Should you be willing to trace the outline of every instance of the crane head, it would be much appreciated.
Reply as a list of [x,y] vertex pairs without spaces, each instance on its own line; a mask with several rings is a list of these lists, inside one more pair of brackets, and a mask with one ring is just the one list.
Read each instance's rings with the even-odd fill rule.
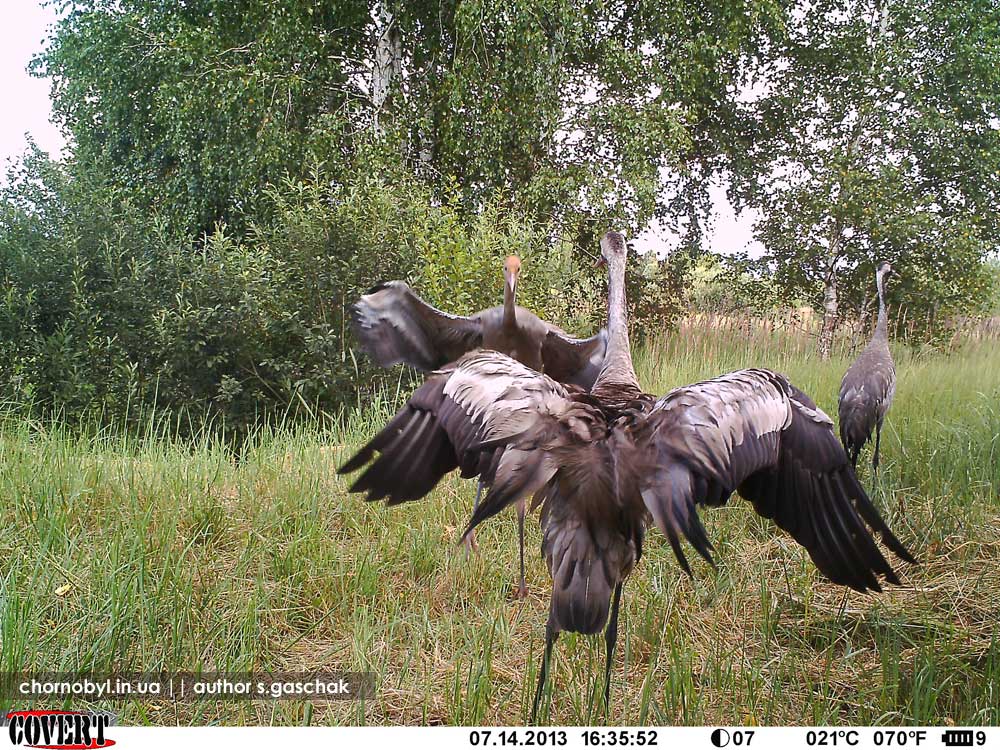
[[600,244],[601,248],[601,257],[598,261],[597,266],[602,267],[617,257],[624,259],[627,253],[624,236],[620,233],[612,231],[608,231],[603,237]]
[[518,256],[514,255],[510,255],[505,259],[504,266],[504,278],[512,294],[516,292],[516,286],[521,267],[521,262]]

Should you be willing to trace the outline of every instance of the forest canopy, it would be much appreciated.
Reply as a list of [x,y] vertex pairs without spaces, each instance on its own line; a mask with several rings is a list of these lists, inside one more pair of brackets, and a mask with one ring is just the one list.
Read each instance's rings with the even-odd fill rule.
[[450,2],[77,0],[57,3],[61,17],[31,68],[51,80],[55,116],[71,147],[61,162],[33,149],[15,166],[0,195],[0,396],[47,411],[125,415],[153,405],[239,426],[298,410],[334,409],[371,393],[371,365],[353,354],[345,312],[356,295],[385,278],[406,278],[429,301],[461,314],[495,303],[501,291],[500,258],[514,252],[526,260],[520,301],[570,330],[588,334],[602,323],[601,284],[589,261],[599,235],[612,226],[633,236],[655,219],[678,237],[666,259],[646,258],[634,275],[633,316],[647,334],[674,321],[703,255],[711,179],[724,179],[737,206],[757,209],[763,257],[723,264],[723,285],[740,299],[758,304],[762,285],[777,304],[806,303],[826,312],[828,324],[870,312],[872,270],[884,258],[900,271],[889,300],[926,337],[951,316],[985,314],[994,304],[995,270],[987,264],[1000,246],[1000,7],[984,0],[665,2]]

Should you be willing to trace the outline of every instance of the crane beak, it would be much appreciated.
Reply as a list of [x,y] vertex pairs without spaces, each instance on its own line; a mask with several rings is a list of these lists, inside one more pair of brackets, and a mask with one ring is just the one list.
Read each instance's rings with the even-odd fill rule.
[[597,260],[594,267],[597,268],[603,268],[607,266],[607,260],[602,254]]
[[504,272],[504,276],[506,284],[512,294],[516,293],[517,274],[505,268]]

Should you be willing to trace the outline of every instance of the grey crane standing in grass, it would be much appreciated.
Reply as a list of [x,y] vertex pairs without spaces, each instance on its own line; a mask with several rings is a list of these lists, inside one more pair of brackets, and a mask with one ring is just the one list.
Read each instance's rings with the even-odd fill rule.
[[884,419],[893,399],[895,388],[895,369],[888,343],[887,314],[884,296],[884,279],[892,270],[889,263],[883,262],[877,267],[876,278],[879,306],[877,323],[871,340],[844,375],[839,392],[839,426],[841,439],[851,458],[852,464],[856,468],[859,454],[864,444],[871,439],[873,428],[875,432],[875,442],[872,461],[873,471],[877,471],[879,463],[880,434]]
[[873,532],[902,560],[914,560],[888,528],[858,482],[828,416],[781,374],[761,369],[743,370],[675,390],[658,400],[640,389],[632,364],[626,315],[624,237],[610,232],[601,241],[602,256],[609,267],[609,339],[606,360],[590,393],[558,382],[492,350],[473,352],[430,376],[384,429],[338,470],[342,473],[365,469],[350,489],[393,504],[421,498],[447,473],[459,467],[463,476],[480,476],[490,491],[474,512],[465,533],[518,500],[529,497],[542,506],[543,552],[553,583],[544,650],[532,712],[534,721],[546,681],[553,647],[560,632],[606,633],[604,696],[607,708],[623,583],[641,557],[645,530],[651,521],[665,534],[683,570],[692,573],[680,543],[681,534],[711,563],[711,547],[696,506],[721,506],[735,490],[805,547],[817,567],[831,580],[859,591],[880,590],[880,577],[893,584],[900,581],[875,543]]
[[[504,262],[504,303],[469,317],[450,315],[427,304],[403,282],[395,281],[377,286],[352,307],[353,331],[365,350],[384,368],[402,362],[424,371],[433,371],[478,347],[498,351],[559,382],[575,384],[587,390],[592,386],[602,366],[607,345],[606,330],[586,339],[576,339],[522,307],[516,305],[516,289],[521,267],[521,260],[512,254]],[[517,503],[520,551],[520,580],[516,596],[523,599],[527,594],[524,559],[524,522],[526,506],[523,498]],[[474,532],[466,536],[467,547],[472,551],[477,548]],[[473,507],[478,507],[483,487],[480,481]]]

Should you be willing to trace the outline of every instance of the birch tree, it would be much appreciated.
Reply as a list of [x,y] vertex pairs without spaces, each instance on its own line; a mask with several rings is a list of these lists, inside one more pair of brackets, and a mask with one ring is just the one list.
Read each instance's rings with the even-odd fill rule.
[[921,320],[974,306],[987,297],[983,259],[1000,245],[995,207],[1000,189],[1000,6],[980,0],[822,0],[801,4],[791,12],[787,33],[754,68],[750,80],[757,95],[742,110],[754,129],[746,150],[733,153],[734,195],[741,203],[761,210],[760,236],[766,248],[764,260],[789,299],[802,298],[823,310],[820,356],[829,356],[832,337],[845,308],[858,313],[877,261],[888,260],[900,274],[889,290],[897,303]]

